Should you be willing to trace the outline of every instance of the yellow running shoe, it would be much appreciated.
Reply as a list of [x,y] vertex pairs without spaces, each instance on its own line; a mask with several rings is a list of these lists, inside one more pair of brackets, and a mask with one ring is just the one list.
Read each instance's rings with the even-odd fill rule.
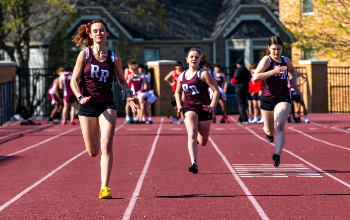
[[99,194],[99,198],[102,199],[111,199],[112,197],[109,191],[110,188],[106,187],[108,186],[103,186],[103,187],[100,192]]

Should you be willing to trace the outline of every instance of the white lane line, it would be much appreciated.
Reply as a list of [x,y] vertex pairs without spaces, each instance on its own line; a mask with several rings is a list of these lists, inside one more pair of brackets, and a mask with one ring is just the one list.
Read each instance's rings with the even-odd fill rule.
[[13,198],[1,206],[0,207],[0,212],[14,202],[30,191],[30,190],[34,188],[41,183],[50,177],[55,173],[67,165],[74,160],[80,156],[87,151],[85,151],[84,149],[84,151],[75,156],[57,168],[41,179],[29,187],[24,190]]
[[8,126],[13,126],[19,124],[21,124],[19,123],[23,121],[21,120],[18,121],[13,123]]
[[[334,126],[329,129],[331,129],[339,131],[350,134],[350,132],[344,129],[335,128],[338,126]],[[327,126],[323,125],[313,122],[310,122],[316,125],[321,126],[325,128],[329,128]]]
[[78,129],[76,128],[72,128],[74,129],[70,129],[70,130],[55,136],[45,140],[45,141],[40,142],[24,149],[13,153],[7,155],[2,157],[0,157],[0,161],[1,160],[7,157],[23,152],[38,146],[49,141],[61,136],[72,131]]
[[145,165],[137,183],[136,187],[131,198],[128,206],[124,214],[123,219],[124,220],[128,220],[130,217],[132,213],[132,211],[135,205],[137,198],[142,187],[143,181],[147,172],[149,166],[155,150],[156,146],[160,134],[161,128],[162,130],[162,125],[164,118],[162,118],[161,121],[160,126],[157,132],[157,134],[154,140],[151,150],[147,159]]
[[[241,187],[251,202],[262,219],[266,220],[269,219],[259,204],[253,196],[249,190],[245,185],[238,175],[235,170],[230,164],[226,157],[224,155],[219,149],[212,139],[209,136],[209,140],[212,144],[215,149],[222,158],[226,165],[229,169],[238,183]],[[247,177],[246,175],[245,177]]]
[[339,126],[335,126],[331,127],[331,129],[343,132],[350,134],[350,132],[344,129],[341,129],[337,127]]
[[274,178],[285,177],[289,177],[287,176],[239,176],[242,177],[251,177],[262,178],[267,177]]
[[0,137],[0,139],[6,138],[12,136],[19,134],[20,134],[34,130],[39,130],[37,129],[44,128],[49,126],[51,125],[41,125],[41,126],[34,128],[22,131],[15,133],[10,134],[6,136]]
[[120,128],[126,124],[126,121],[124,121],[121,125],[116,128],[115,127],[115,132],[120,129]]
[[[38,185],[50,177],[58,171],[60,170],[71,162],[76,159],[80,156],[84,154],[87,151],[85,150],[70,159],[44,177],[29,187],[24,190],[13,198],[1,206],[0,207],[0,212],[14,202],[20,198]],[[115,129],[115,131],[116,131],[122,127],[125,123],[122,124],[122,125]],[[77,127],[66,132],[64,133],[77,129]]]
[[[307,161],[291,152],[291,151],[284,149],[283,150],[283,151],[288,153],[302,161],[312,167],[320,172],[321,172],[338,182],[344,185],[349,188],[350,188],[350,184],[347,183],[339,179],[325,171],[321,169]],[[267,143],[265,139],[261,137],[253,131],[250,129],[246,127],[247,131],[248,130],[257,137],[263,141]],[[271,143],[270,143],[269,144],[273,146],[275,145]]]
[[333,144],[323,140],[313,137],[303,132],[293,128],[294,127],[290,127],[288,128],[299,133],[316,141],[318,141],[329,145],[332,146],[347,150],[349,150],[350,152],[350,148],[344,147],[339,145]]

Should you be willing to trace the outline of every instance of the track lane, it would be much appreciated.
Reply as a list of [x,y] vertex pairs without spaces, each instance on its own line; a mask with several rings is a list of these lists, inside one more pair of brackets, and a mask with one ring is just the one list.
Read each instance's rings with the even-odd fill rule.
[[[133,125],[125,124],[121,129],[117,131],[114,137],[114,163],[110,182],[111,192],[115,199],[103,200],[98,199],[100,183],[100,176],[99,157],[93,159],[86,154],[84,154],[73,161],[46,181],[40,184],[40,186],[33,189],[15,203],[5,209],[2,214],[6,213],[10,216],[20,210],[22,218],[34,217],[41,218],[63,218],[78,219],[85,218],[94,219],[99,218],[116,219],[121,219],[127,207],[150,149],[157,129],[159,128],[158,118],[153,125]],[[80,145],[84,146],[82,137],[78,137]],[[36,199],[37,195],[40,195],[40,200]]]
[[[281,167],[275,168],[271,157],[274,152],[274,147],[270,145],[267,141],[260,140],[251,133],[245,127],[258,129],[259,125],[250,125],[240,126],[233,124],[232,127],[239,127],[233,134],[228,130],[217,131],[212,135],[212,139],[220,146],[223,153],[231,163],[233,167],[240,175],[243,181],[258,202],[269,218],[292,218],[296,219],[300,218],[307,219],[327,219],[331,218],[346,219],[350,217],[350,214],[346,211],[349,207],[348,203],[350,200],[350,189],[347,187],[322,174],[323,177],[300,177],[300,175],[310,174],[314,174],[316,170],[294,157],[285,152],[282,154]],[[264,138],[264,134],[261,129],[259,136]],[[230,148],[227,143],[232,143]],[[343,204],[338,204],[340,199]],[[306,168],[304,171],[298,168]],[[287,134],[287,140],[290,135]],[[288,149],[288,143],[285,148]],[[282,177],[283,175],[289,177]]]
[[178,125],[164,124],[164,132],[160,137],[156,152],[154,153],[154,157],[144,181],[144,185],[141,190],[140,195],[130,219],[148,218],[154,219],[238,219],[243,217],[247,219],[260,219],[260,217],[249,200],[246,196],[221,158],[210,143],[206,146],[199,146],[198,159],[199,173],[195,175],[188,172],[188,167],[190,163],[187,147],[187,133],[184,125]]

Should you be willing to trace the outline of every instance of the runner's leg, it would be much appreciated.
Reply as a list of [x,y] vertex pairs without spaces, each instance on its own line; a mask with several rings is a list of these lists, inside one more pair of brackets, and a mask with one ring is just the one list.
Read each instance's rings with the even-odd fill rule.
[[286,102],[281,102],[277,104],[274,109],[274,125],[276,133],[275,143],[276,153],[276,154],[281,155],[285,142],[285,123],[291,108],[291,104]]
[[191,162],[192,163],[194,163],[197,159],[197,149],[198,129],[198,116],[195,112],[191,111],[189,111],[184,114],[184,121],[188,135],[188,148],[190,156]]
[[100,116],[99,118],[99,122],[101,130],[101,185],[104,186],[108,186],[109,181],[113,163],[113,141],[114,133],[116,122],[116,110],[112,109],[106,109]]

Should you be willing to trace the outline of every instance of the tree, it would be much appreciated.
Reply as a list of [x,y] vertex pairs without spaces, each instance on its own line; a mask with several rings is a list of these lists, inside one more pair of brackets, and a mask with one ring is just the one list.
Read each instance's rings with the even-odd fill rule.
[[0,48],[6,51],[14,62],[15,58],[15,54],[20,67],[26,68],[28,67],[30,34],[32,31],[41,32],[51,32],[61,21],[63,17],[74,15],[74,10],[69,0],[0,0]]
[[[300,16],[300,19],[295,19],[285,23],[289,31],[294,37],[296,42],[294,45],[306,53],[314,51],[316,53],[321,56],[326,56],[344,61],[344,60],[349,59],[350,39],[348,36],[350,35],[350,2],[343,0],[313,0],[313,9],[314,15],[308,16]],[[306,9],[306,6],[292,5],[293,10],[298,10],[299,14]],[[300,13],[300,8],[302,9]]]

